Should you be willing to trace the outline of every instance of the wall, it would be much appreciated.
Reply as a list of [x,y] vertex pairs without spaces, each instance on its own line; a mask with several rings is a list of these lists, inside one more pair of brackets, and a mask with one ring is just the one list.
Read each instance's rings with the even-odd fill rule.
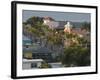
[[[11,16],[10,12],[11,6],[10,4],[11,0],[0,0],[0,80],[11,80],[10,75],[10,70],[11,72],[10,66],[11,68],[10,64],[11,66],[11,47],[10,49],[11,45]],[[100,80],[100,69],[99,70],[99,74],[83,75],[72,76],[56,77],[52,77],[45,78],[39,79],[41,78],[29,79],[26,80]],[[99,5],[99,10],[100,8],[100,0],[30,0],[36,2],[36,1],[39,2],[44,2],[57,3],[72,4],[76,4],[91,5]],[[100,28],[99,30],[100,27],[98,27],[98,31],[99,33],[97,34],[100,34],[100,30],[99,32]],[[99,20],[100,22],[100,16],[98,16]],[[100,37],[99,36],[98,41],[100,41]],[[97,65],[100,67],[100,63]],[[100,55],[99,53],[98,56],[98,57],[100,57]],[[99,45],[100,43],[100,42],[98,43]],[[99,51],[98,54],[100,51],[100,48]],[[100,10],[99,13],[100,15]],[[23,0],[25,1],[27,0]],[[100,45],[98,46],[100,47]],[[100,62],[100,58],[99,59]]]

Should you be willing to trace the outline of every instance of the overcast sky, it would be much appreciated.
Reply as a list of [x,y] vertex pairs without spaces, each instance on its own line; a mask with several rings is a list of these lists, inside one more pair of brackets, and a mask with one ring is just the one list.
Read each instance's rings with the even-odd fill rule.
[[80,13],[66,12],[55,12],[51,11],[53,12],[49,11],[41,11],[27,10],[23,10],[22,17],[23,15],[23,22],[24,22],[29,18],[33,16],[43,17],[47,16],[51,17],[57,21],[66,21],[79,22],[90,22],[91,18],[90,13]]

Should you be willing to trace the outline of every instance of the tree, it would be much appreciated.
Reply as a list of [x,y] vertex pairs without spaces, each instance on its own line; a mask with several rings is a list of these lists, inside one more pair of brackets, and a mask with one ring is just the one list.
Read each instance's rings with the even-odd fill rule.
[[69,48],[65,48],[64,53],[62,57],[62,60],[61,61],[63,65],[68,66],[73,66],[71,65],[76,66],[89,66],[90,64],[90,49],[89,48],[77,47],[67,47]]
[[91,30],[91,26],[90,23],[86,22],[85,21],[82,25],[82,28],[80,29],[86,29],[84,30],[90,31]]
[[34,16],[30,18],[26,21],[27,24],[31,24],[31,26],[34,26],[38,23],[42,24],[43,22],[43,18],[42,17],[38,17]]

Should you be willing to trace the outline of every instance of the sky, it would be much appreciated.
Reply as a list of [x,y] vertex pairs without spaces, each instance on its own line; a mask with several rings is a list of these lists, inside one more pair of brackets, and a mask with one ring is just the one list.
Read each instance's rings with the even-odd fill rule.
[[24,23],[28,18],[29,18],[33,16],[43,17],[47,16],[51,17],[57,21],[66,21],[79,22],[90,22],[91,18],[90,13],[80,13],[66,12],[62,12],[48,11],[41,11],[27,10],[23,10],[22,16],[23,18],[22,17]]

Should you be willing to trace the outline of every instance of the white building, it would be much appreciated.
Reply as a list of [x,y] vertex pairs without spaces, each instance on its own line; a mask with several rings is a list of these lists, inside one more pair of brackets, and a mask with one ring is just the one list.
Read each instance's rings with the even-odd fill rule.
[[57,28],[59,26],[59,22],[54,21],[51,17],[44,17],[43,22],[44,20],[44,25],[48,25],[50,27],[48,28],[54,29],[52,28]]
[[43,59],[23,59],[22,69],[23,68],[24,69],[28,69],[37,68],[41,67],[41,65],[43,61]]

